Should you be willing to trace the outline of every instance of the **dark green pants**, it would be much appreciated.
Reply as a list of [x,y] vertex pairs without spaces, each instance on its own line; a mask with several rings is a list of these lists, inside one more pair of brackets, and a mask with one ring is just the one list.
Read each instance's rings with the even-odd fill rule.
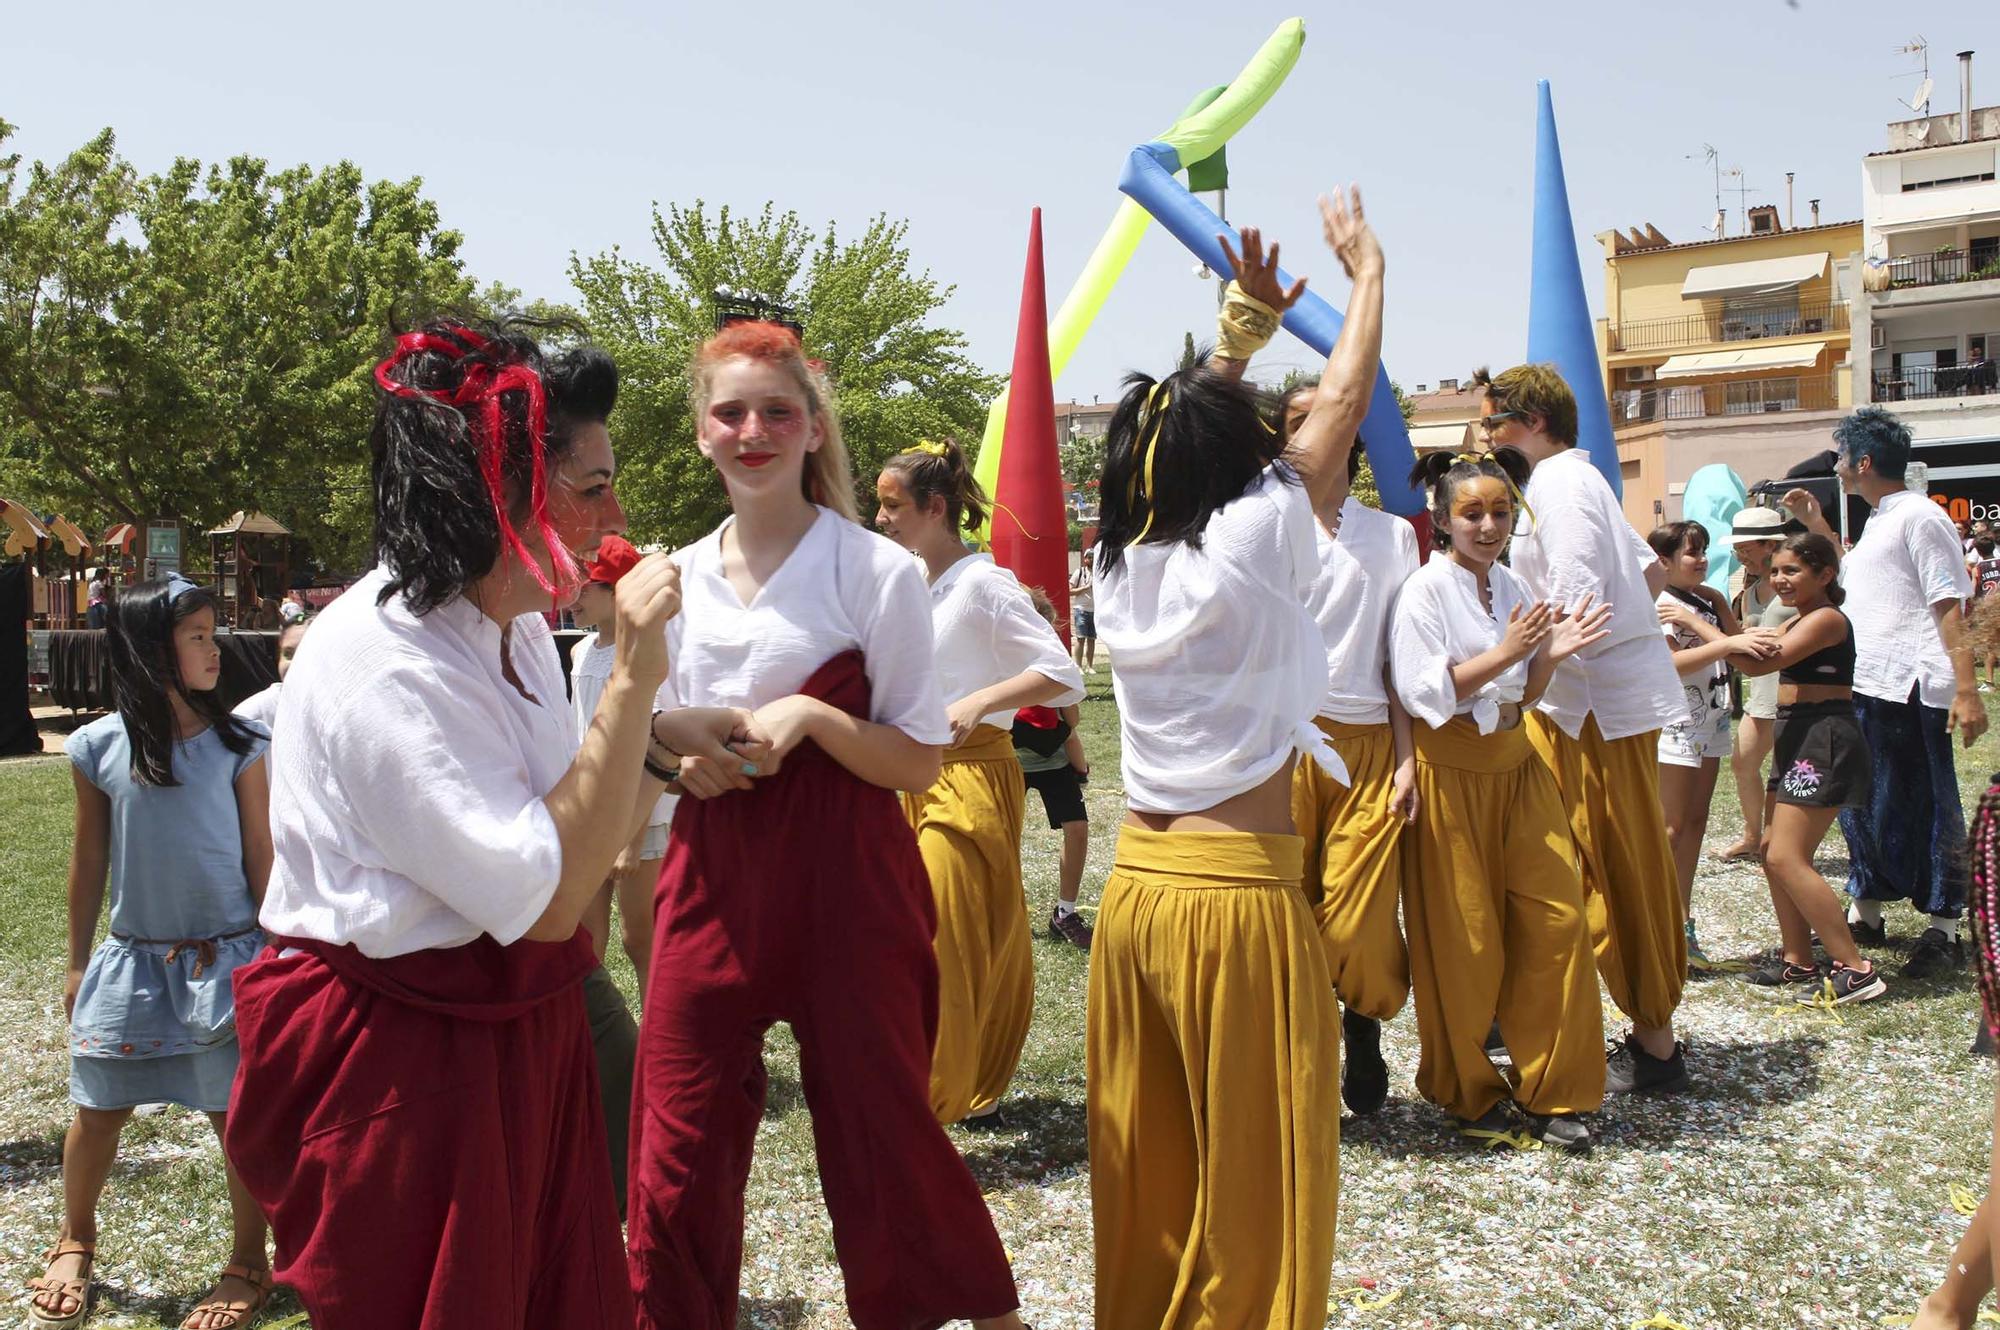
[[621,1220],[625,1212],[628,1187],[627,1164],[632,1089],[638,1030],[621,991],[602,965],[588,974],[583,984],[587,1018],[594,1051],[613,1178]]

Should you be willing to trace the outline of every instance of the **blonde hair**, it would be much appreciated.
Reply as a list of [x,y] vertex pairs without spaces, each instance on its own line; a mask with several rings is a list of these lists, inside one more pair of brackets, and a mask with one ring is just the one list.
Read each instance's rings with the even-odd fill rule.
[[808,501],[831,509],[849,521],[860,523],[852,465],[842,437],[831,386],[823,369],[808,361],[794,332],[781,325],[765,322],[737,322],[729,325],[702,344],[689,366],[690,396],[697,422],[703,417],[710,400],[714,370],[725,361],[739,357],[763,362],[786,371],[806,403],[810,416],[821,425],[822,444],[808,455],[801,473],[801,492]]

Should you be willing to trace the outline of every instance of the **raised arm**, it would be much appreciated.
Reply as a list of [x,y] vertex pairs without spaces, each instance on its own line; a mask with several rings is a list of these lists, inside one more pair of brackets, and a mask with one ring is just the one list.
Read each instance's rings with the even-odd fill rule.
[[1291,457],[1316,508],[1324,508],[1346,482],[1349,455],[1357,440],[1358,430],[1369,409],[1380,360],[1382,331],[1384,259],[1379,243],[1365,219],[1359,189],[1352,186],[1349,196],[1338,190],[1319,201],[1325,238],[1354,285],[1340,334],[1327,361],[1309,413],[1291,439]]

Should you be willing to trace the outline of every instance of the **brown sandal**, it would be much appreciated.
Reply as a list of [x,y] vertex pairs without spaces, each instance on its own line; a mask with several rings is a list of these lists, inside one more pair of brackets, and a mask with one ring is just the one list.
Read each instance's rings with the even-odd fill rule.
[[223,1300],[218,1296],[212,1296],[192,1309],[182,1323],[182,1330],[190,1330],[191,1324],[199,1317],[219,1315],[230,1318],[207,1326],[201,1330],[242,1330],[252,1324],[271,1297],[274,1288],[269,1270],[255,1271],[244,1265],[231,1263],[224,1267],[217,1284],[218,1291],[222,1280],[234,1278],[250,1286],[255,1292],[255,1298],[242,1307]]
[[56,1314],[30,1302],[28,1325],[36,1330],[75,1330],[87,1317],[90,1303],[91,1275],[95,1252],[94,1244],[59,1238],[57,1244],[42,1255],[46,1267],[63,1257],[77,1254],[84,1258],[79,1277],[63,1280],[46,1276],[31,1280],[26,1285],[32,1299],[48,1294],[55,1295],[54,1306],[59,1309],[67,1303],[75,1303],[74,1309],[66,1313]]

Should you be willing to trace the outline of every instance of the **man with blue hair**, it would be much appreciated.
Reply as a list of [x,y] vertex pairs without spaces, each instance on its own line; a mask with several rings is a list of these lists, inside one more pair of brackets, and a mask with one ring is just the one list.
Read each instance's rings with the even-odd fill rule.
[[[1850,924],[1857,942],[1886,944],[1883,902],[1905,899],[1929,919],[1902,973],[1916,979],[1947,972],[1964,964],[1958,924],[1967,898],[1963,857],[1965,824],[1949,736],[1956,730],[1968,748],[1987,728],[1963,606],[1973,592],[1958,533],[1942,509],[1925,495],[1904,487],[1912,440],[1907,426],[1881,407],[1864,405],[1834,427],[1842,490],[1863,497],[1874,509],[1840,574],[1857,654],[1853,680],[1854,704],[1875,765],[1869,804],[1839,813],[1850,857]],[[1830,537],[1834,534],[1810,494],[1795,488],[1783,501],[1807,526]]]

